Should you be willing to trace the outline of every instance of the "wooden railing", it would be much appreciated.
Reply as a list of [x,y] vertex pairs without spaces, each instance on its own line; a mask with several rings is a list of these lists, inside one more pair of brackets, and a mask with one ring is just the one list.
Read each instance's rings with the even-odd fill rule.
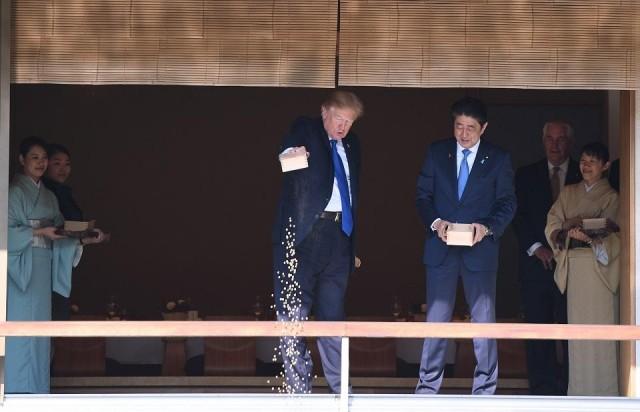
[[466,323],[388,322],[304,322],[296,323],[269,321],[127,321],[120,322],[88,321],[46,322],[42,321],[24,322],[0,322],[0,336],[103,337],[273,337],[292,335],[310,337],[338,336],[342,338],[342,349],[340,411],[348,411],[349,338],[356,337],[383,338],[481,338],[514,339],[605,340],[628,341],[640,340],[640,326],[620,325],[561,325],[514,323]]
[[429,337],[436,338],[484,338],[507,339],[551,339],[574,340],[608,340],[627,341],[640,340],[640,326],[622,325],[573,325],[513,323],[461,323],[393,322],[301,322],[296,324],[274,321],[125,321],[117,322],[95,321],[57,321],[53,322],[37,321],[10,321],[0,323],[0,336],[99,337],[217,337],[232,336],[237,337],[315,336],[419,338]]

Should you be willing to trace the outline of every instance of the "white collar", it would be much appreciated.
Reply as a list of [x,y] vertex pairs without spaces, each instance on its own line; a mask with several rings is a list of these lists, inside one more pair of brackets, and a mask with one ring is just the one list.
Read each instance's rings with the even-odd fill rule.
[[586,191],[589,192],[597,185],[599,184],[602,179],[599,180],[595,182],[595,183],[591,185],[586,185],[588,184],[584,181],[583,180],[583,184],[584,186]]
[[[566,173],[568,169],[569,162],[569,158],[567,158],[563,163],[558,166],[563,173]],[[548,161],[547,160],[548,169],[551,173],[555,166]]]
[[[477,151],[479,147],[481,140],[480,138],[477,143],[473,146],[469,148],[468,149],[470,152],[475,154]],[[463,150],[467,149],[462,146],[456,141],[457,151],[457,153],[462,153]]]

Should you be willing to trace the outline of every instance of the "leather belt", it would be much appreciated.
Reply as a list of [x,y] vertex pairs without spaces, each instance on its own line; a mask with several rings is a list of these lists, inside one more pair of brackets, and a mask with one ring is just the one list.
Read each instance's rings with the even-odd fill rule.
[[321,219],[332,220],[336,222],[340,222],[341,218],[342,212],[341,212],[322,211],[317,217]]

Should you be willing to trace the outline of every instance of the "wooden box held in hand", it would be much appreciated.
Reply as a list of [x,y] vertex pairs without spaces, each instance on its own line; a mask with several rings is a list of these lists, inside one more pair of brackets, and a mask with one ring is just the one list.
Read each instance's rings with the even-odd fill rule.
[[95,220],[87,221],[78,221],[66,220],[63,227],[56,230],[56,234],[69,237],[80,239],[90,237],[98,237],[98,232],[94,230],[95,224]]
[[285,172],[307,168],[308,167],[307,154],[306,148],[301,147],[299,148],[291,148],[286,152],[279,155],[279,158],[283,172]]
[[602,230],[606,228],[606,218],[590,218],[586,219],[582,219],[582,226],[583,230]]
[[472,225],[468,224],[463,224],[453,223],[455,224],[450,224],[447,230],[447,246],[472,246],[474,234]]
[[95,225],[95,220],[87,221],[79,221],[65,220],[63,231],[76,232],[81,232],[91,230],[93,230]]

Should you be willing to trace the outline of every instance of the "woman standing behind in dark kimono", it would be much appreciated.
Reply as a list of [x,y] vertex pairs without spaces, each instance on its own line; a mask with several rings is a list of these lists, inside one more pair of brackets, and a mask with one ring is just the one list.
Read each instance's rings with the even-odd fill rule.
[[[47,167],[46,143],[39,138],[31,137],[21,141],[19,161],[23,171],[15,176],[9,187],[8,228],[8,256],[7,319],[20,321],[51,320],[51,294],[53,290],[67,297],[70,290],[72,266],[77,264],[81,255],[81,246],[78,240],[57,236],[55,228],[64,224],[55,195],[42,184],[41,179]],[[9,393],[49,393],[50,337],[13,337],[6,340],[6,361],[5,390]]]
[[[73,197],[71,187],[65,184],[71,172],[71,163],[70,154],[68,150],[65,146],[53,143],[47,146],[48,164],[45,174],[42,179],[43,184],[57,197],[60,210],[65,220],[81,221],[84,220],[83,213]],[[54,291],[52,297],[52,320],[68,320],[70,317],[70,302],[68,297],[62,296]],[[104,241],[104,234],[98,229],[96,229],[97,237],[80,239],[83,245],[91,243],[98,243]]]
[[[554,277],[559,290],[567,296],[568,324],[617,324],[619,320],[618,293],[620,270],[620,240],[616,223],[619,204],[618,195],[602,175],[610,167],[608,150],[601,142],[587,144],[581,151],[580,168],[583,179],[580,183],[565,186],[548,214],[545,234],[553,248],[556,265]],[[619,395],[618,384],[617,343],[612,341],[569,340],[569,379],[568,396],[615,396]],[[605,218],[608,227],[598,232],[585,232],[582,228],[582,220],[587,218]]]
[[60,210],[65,220],[82,221],[84,217],[82,211],[72,196],[72,191],[71,187],[65,184],[71,173],[71,161],[70,154],[67,148],[59,144],[54,143],[47,145],[48,165],[42,180],[46,187],[53,192],[57,199],[59,204]]

